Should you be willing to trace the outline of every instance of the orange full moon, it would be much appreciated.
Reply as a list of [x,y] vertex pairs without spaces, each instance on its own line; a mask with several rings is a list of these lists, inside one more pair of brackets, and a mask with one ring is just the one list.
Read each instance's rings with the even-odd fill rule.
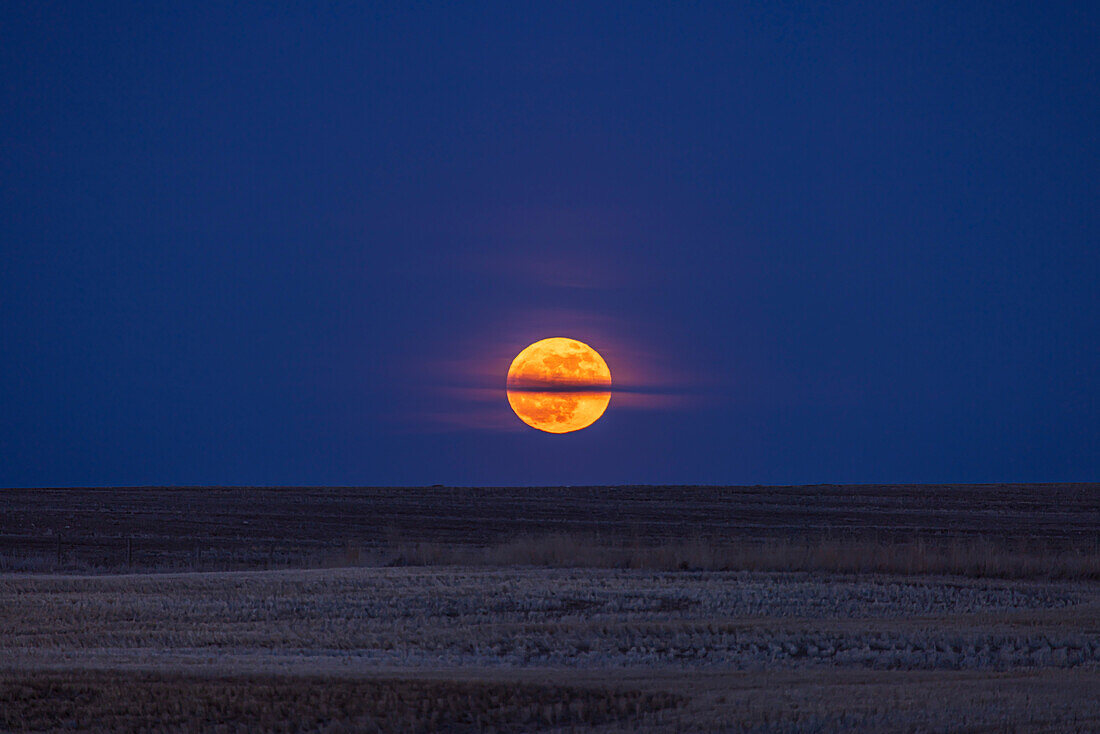
[[550,433],[565,433],[580,430],[592,424],[602,416],[610,401],[611,373],[604,359],[589,345],[571,338],[553,337],[535,342],[520,352],[513,361],[507,374],[507,398],[515,414],[529,426]]

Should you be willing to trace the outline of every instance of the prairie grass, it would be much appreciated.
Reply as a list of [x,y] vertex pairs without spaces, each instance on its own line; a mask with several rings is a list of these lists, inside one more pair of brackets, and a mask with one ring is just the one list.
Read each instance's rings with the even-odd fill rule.
[[1039,541],[950,536],[874,537],[789,536],[768,539],[699,537],[658,542],[615,535],[570,532],[517,534],[501,542],[479,545],[470,542],[404,541],[392,530],[380,542],[368,544],[353,540],[336,542],[327,550],[234,553],[213,551],[174,557],[141,554],[135,564],[108,560],[95,561],[76,552],[59,563],[53,554],[0,552],[0,572],[84,574],[254,570],[390,566],[514,566],[630,569],[664,571],[740,571],[915,575],[945,575],[977,578],[1100,581],[1100,544],[1056,545]]
[[[1039,666],[1073,667],[1100,663],[1100,644],[1087,633],[1100,623],[1100,590],[1081,583],[891,577],[853,577],[737,572],[674,572],[588,568],[419,566],[177,575],[71,576],[0,575],[0,666],[168,664],[168,660],[235,667],[264,660],[341,661],[360,667],[424,668],[478,666],[515,669],[542,666],[600,669],[644,666],[727,670],[784,669],[809,665],[854,668],[990,670]],[[1026,621],[1009,634],[989,628],[989,619],[1008,615]],[[933,629],[908,627],[914,617],[943,620]]]
[[199,571],[203,572],[375,566],[395,562],[600,566],[660,569],[698,568],[956,574],[973,577],[1097,579],[1100,563],[1100,483],[1068,485],[730,487],[371,488],[131,488],[0,490],[0,572],[94,574]]
[[642,571],[595,568],[412,566],[165,575],[83,576],[0,575],[0,731],[563,731],[595,729],[604,733],[654,731],[1098,731],[1100,587],[1087,583],[803,574]]
[[560,534],[522,535],[500,544],[481,547],[426,542],[396,545],[390,562],[396,565],[456,565],[620,568],[658,570],[871,573],[914,575],[955,575],[976,578],[1096,580],[1100,578],[1100,550],[1052,548],[965,538],[922,538],[881,541],[849,538],[785,539],[723,542],[715,540],[697,539],[660,545],[605,540],[594,534]]

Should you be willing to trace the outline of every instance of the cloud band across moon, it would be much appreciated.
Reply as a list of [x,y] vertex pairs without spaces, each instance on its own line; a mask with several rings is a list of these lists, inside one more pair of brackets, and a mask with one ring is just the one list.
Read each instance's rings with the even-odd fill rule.
[[[487,333],[471,347],[461,341],[445,350],[459,356],[426,355],[413,361],[413,372],[406,361],[394,366],[395,382],[410,381],[408,407],[392,419],[412,432],[492,431],[509,432],[529,430],[528,425],[517,419],[514,406],[506,397],[566,395],[609,395],[609,411],[634,413],[640,411],[681,411],[696,405],[713,403],[714,385],[701,377],[697,365],[686,371],[684,363],[664,351],[657,351],[652,344],[636,343],[623,338],[611,328],[587,328],[583,319],[561,319],[567,326],[548,324],[539,329],[544,333],[570,333],[570,324],[586,337],[582,343],[590,344],[605,356],[614,380],[587,377],[573,380],[567,372],[548,378],[525,369],[516,375],[509,367],[532,328],[512,329],[512,334]],[[539,319],[536,315],[523,320],[531,322],[560,319]]]
[[588,344],[566,337],[549,337],[529,345],[514,358],[507,374],[507,399],[516,416],[527,425],[544,432],[557,434],[573,432],[588,427],[602,416],[610,402],[611,372],[603,357]]

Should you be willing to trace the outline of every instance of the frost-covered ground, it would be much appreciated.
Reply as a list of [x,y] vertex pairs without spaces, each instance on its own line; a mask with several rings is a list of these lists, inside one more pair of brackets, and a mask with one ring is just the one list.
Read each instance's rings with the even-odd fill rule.
[[[0,575],[0,667],[12,670],[134,668],[240,673],[448,676],[615,683],[695,697],[713,726],[733,726],[734,710],[763,726],[785,722],[795,729],[890,726],[892,706],[909,712],[908,725],[952,728],[943,711],[968,707],[960,691],[974,690],[976,724],[1018,722],[1028,711],[1045,711],[1040,720],[1084,727],[1100,724],[1095,698],[1079,692],[1100,691],[1100,585],[1085,583],[698,572],[661,572],[596,569],[406,567],[233,573],[68,577]],[[854,687],[831,704],[809,695],[826,684]],[[867,684],[894,681],[887,699],[869,698]],[[751,698],[761,685],[775,687],[767,699]],[[811,711],[818,719],[786,716],[793,711]]]

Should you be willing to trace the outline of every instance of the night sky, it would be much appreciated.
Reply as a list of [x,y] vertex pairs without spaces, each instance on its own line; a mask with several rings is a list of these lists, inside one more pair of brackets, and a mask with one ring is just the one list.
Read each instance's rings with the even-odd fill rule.
[[[619,4],[341,3],[244,7],[234,3],[12,3],[0,4],[0,486],[195,484],[539,484],[1081,481],[1100,479],[1099,5],[1095,3]],[[550,335],[580,338],[605,356],[618,388],[603,419],[576,434],[550,435],[525,427],[508,408],[503,386],[509,362],[524,346]]]

